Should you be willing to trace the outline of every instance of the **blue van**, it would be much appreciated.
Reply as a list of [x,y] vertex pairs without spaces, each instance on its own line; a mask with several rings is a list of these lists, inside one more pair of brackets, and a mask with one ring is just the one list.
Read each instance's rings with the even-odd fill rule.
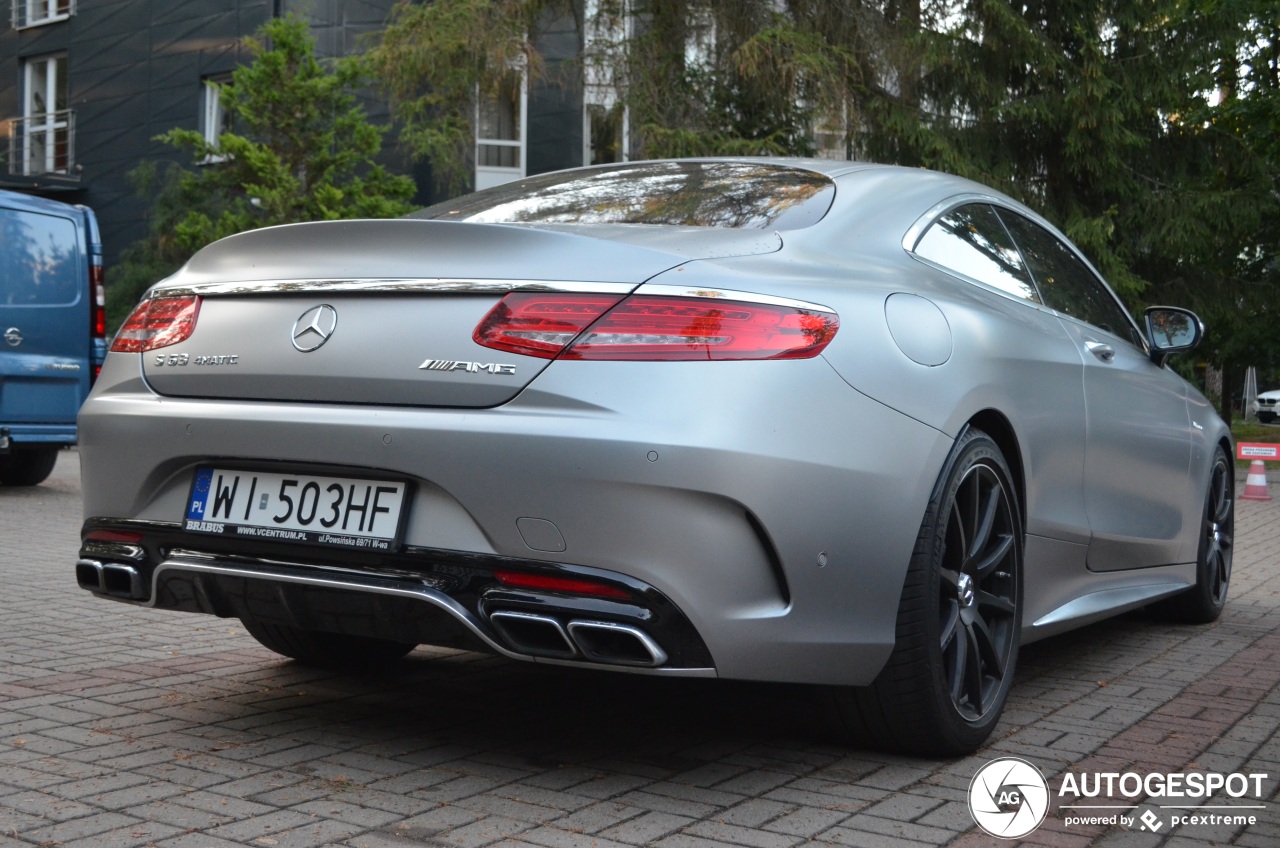
[[104,361],[106,349],[102,249],[97,221],[91,209],[0,190],[0,486],[31,486],[42,482],[52,470],[60,448],[76,443],[76,415]]

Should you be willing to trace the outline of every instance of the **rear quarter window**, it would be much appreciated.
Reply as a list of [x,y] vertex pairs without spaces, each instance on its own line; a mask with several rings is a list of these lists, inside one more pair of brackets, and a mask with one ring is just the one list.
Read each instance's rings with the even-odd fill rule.
[[0,208],[0,305],[25,306],[69,305],[77,301],[81,292],[78,277],[80,262],[75,223],[66,218]]

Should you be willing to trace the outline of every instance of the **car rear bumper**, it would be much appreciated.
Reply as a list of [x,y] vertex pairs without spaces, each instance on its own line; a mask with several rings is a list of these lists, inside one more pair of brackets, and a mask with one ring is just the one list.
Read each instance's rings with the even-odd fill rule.
[[77,431],[75,425],[54,425],[26,424],[6,425],[0,424],[0,454],[16,448],[29,447],[59,447],[77,444]]
[[[449,615],[469,646],[522,656],[495,621],[483,579],[461,594],[445,592],[463,612],[423,598],[424,576],[468,562],[482,572],[501,562],[521,570],[590,574],[633,590],[644,615],[686,622],[673,632],[638,625],[667,659],[631,667],[663,673],[682,669],[746,679],[853,684],[871,681],[892,649],[898,597],[929,493],[951,439],[852,390],[823,360],[738,363],[555,363],[512,403],[482,410],[161,399],[139,380],[136,357],[112,356],[79,419],[87,528],[139,525],[157,538],[135,566],[148,604],[225,615],[267,614],[288,624],[311,619],[345,595],[362,616],[389,579],[416,594],[411,607]],[[399,555],[325,551],[277,542],[203,537],[180,530],[194,469],[212,461],[304,471],[393,474],[408,478],[415,489]],[[573,621],[631,622],[617,610],[577,609],[578,600],[551,593],[552,619],[569,634]],[[337,569],[351,585],[309,593],[283,589]],[[229,598],[225,603],[165,600],[162,591],[199,593],[201,584]],[[252,583],[276,599],[270,613],[246,613]],[[571,634],[563,651],[580,653],[548,660],[592,662]],[[517,616],[506,623],[534,632],[543,625]],[[81,557],[102,563],[102,551],[87,543]],[[546,597],[512,611],[533,614]],[[268,572],[282,562],[292,578]]]

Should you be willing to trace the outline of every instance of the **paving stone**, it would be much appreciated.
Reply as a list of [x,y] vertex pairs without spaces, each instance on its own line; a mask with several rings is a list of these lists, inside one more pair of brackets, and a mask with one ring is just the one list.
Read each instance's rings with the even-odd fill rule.
[[569,672],[453,650],[418,649],[397,676],[358,677],[302,667],[258,647],[236,622],[104,603],[77,589],[70,575],[80,523],[74,452],[66,452],[49,483],[22,494],[0,488],[0,539],[10,553],[6,573],[28,590],[0,604],[0,848],[58,843],[84,848],[224,848],[228,846],[419,848],[426,845],[489,848],[614,848],[655,845],[672,848],[948,845],[952,848],[988,848],[993,840],[975,828],[965,800],[975,771],[996,756],[1021,755],[1042,770],[1056,788],[1066,772],[1218,770],[1269,774],[1256,825],[1181,828],[1161,835],[1110,828],[1066,828],[1058,809],[1022,843],[1045,848],[1197,848],[1208,843],[1266,848],[1280,843],[1280,502],[1239,502],[1233,597],[1216,624],[1184,628],[1138,612],[1024,647],[1008,707],[989,746],[969,757],[943,760],[916,759],[850,749],[818,736],[802,720],[804,693],[794,688]]

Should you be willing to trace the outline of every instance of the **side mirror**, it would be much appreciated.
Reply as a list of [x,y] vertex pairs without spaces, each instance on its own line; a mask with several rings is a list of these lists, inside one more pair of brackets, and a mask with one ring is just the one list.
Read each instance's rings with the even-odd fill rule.
[[1201,342],[1205,334],[1205,326],[1195,314],[1189,310],[1177,307],[1154,306],[1146,309],[1144,314],[1147,339],[1150,346],[1149,357],[1158,365],[1163,366],[1169,355],[1193,349]]

